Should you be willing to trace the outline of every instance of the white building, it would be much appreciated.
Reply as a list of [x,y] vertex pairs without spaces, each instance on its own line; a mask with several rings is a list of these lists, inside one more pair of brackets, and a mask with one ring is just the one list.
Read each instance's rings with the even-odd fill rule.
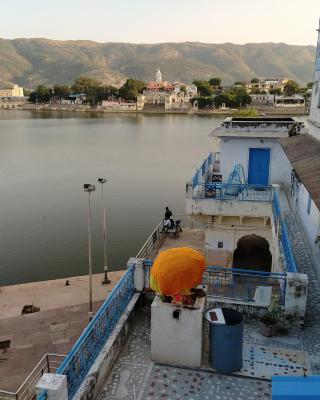
[[297,126],[301,133],[305,131],[303,124],[290,117],[270,118],[261,117],[255,118],[247,118],[227,117],[222,124],[209,135],[218,139],[220,150],[220,172],[222,176],[222,181],[227,182],[235,164],[241,164],[244,170],[245,180],[249,184],[259,184],[263,185],[280,184],[289,187],[291,180],[290,164],[286,158],[282,148],[279,143],[279,139],[288,137],[289,131],[293,126]]
[[319,88],[320,82],[320,34],[319,32],[316,56],[315,71],[311,102],[310,115],[308,120],[309,126],[309,133],[304,135],[298,135],[280,141],[286,155],[291,164],[289,169],[292,173],[290,192],[290,196],[293,206],[296,210],[301,223],[305,230],[306,236],[312,251],[314,260],[320,270],[320,168],[320,92]]
[[303,96],[295,94],[296,95],[290,96],[283,96],[285,95],[277,96],[277,94],[274,98],[274,104],[276,108],[304,108],[305,106],[305,99]]

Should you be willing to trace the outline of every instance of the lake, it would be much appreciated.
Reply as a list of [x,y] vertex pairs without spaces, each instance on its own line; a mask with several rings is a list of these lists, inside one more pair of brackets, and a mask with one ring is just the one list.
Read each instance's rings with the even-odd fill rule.
[[209,116],[164,115],[108,115],[100,117],[81,116],[72,114],[38,113],[23,111],[0,111],[0,179],[1,183],[0,218],[0,285],[12,284],[87,274],[88,266],[88,249],[87,220],[88,194],[83,191],[83,183],[97,184],[97,190],[92,195],[93,265],[94,272],[103,272],[103,250],[101,216],[101,189],[98,185],[97,177],[106,177],[109,181],[104,185],[107,217],[108,255],[110,270],[123,269],[129,257],[135,256],[163,215],[165,206],[169,206],[174,213],[184,213],[185,185],[210,151],[215,149],[214,139],[207,137],[210,131],[221,123],[224,118]]

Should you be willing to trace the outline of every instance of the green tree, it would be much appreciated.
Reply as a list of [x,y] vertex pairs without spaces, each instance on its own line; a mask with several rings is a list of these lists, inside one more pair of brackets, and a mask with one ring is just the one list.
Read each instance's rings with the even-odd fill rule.
[[97,80],[96,79],[84,76],[81,76],[75,80],[73,85],[71,87],[72,92],[75,93],[82,93],[87,94],[89,90],[95,87],[101,86],[101,83]]
[[119,94],[118,92],[119,97],[127,101],[136,101],[137,97],[138,94],[141,93],[146,86],[146,84],[142,81],[136,79],[130,78],[128,78],[124,85],[119,89]]
[[299,91],[299,87],[298,83],[293,80],[289,80],[285,83],[284,88],[284,92],[286,96],[293,96],[293,95],[298,93]]
[[251,79],[251,83],[259,83],[259,79],[255,77]]
[[60,100],[66,98],[71,92],[70,88],[69,86],[61,85],[56,85],[58,84],[54,85],[53,92],[55,98]]
[[246,86],[246,82],[244,81],[235,81],[234,86]]
[[208,81],[198,80],[194,80],[192,83],[197,86],[198,91],[200,95],[200,97],[205,97],[210,96],[214,93],[214,89],[213,88]]
[[187,90],[185,85],[181,85],[180,87],[180,91],[184,93],[186,95],[187,94]]
[[214,103],[213,101],[213,97],[211,96],[200,96],[192,99],[192,103],[197,100],[198,104],[198,108],[201,109],[205,109],[212,108]]
[[214,77],[209,80],[210,85],[216,88],[220,87],[221,85],[222,80],[218,77]]
[[53,96],[53,92],[52,89],[47,87],[43,85],[39,85],[36,90],[30,93],[29,98],[29,102],[36,103],[47,103],[51,100]]
[[307,88],[310,89],[312,89],[314,82],[308,82],[307,84]]

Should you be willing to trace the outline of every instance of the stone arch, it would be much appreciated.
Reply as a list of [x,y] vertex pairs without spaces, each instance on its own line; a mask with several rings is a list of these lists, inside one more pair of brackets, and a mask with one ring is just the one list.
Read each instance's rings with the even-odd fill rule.
[[272,255],[269,247],[269,242],[264,238],[260,236],[254,234],[250,234],[242,237],[238,240],[236,249],[233,254],[233,268],[255,270],[267,272],[271,272],[272,264]]

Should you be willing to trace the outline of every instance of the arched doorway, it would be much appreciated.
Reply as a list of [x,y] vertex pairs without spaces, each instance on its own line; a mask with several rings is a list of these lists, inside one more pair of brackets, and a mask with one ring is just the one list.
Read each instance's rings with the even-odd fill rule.
[[272,256],[269,247],[268,241],[264,238],[257,235],[253,234],[251,235],[244,236],[237,242],[237,247],[234,252],[233,257],[233,268],[242,269],[255,270],[267,272],[271,272],[272,262]]

